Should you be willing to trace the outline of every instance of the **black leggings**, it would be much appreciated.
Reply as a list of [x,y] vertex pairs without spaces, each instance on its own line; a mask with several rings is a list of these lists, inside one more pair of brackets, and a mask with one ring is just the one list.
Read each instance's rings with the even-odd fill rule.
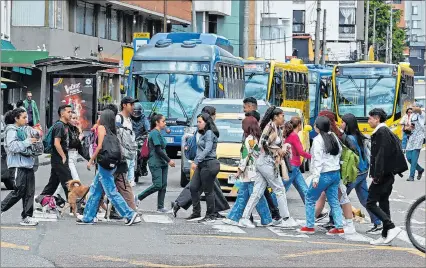
[[200,193],[204,192],[206,200],[207,207],[206,216],[214,217],[215,213],[215,199],[214,188],[216,177],[219,172],[220,168],[220,162],[216,159],[201,162],[196,169],[193,176],[190,184],[190,188],[193,207],[193,215],[201,215]]

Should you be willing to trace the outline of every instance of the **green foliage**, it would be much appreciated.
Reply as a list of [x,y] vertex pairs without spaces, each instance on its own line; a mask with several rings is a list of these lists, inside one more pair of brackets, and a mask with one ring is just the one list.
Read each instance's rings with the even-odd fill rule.
[[98,100],[98,101],[102,103],[112,103],[112,96],[110,95],[105,95]]
[[[390,17],[391,5],[382,0],[371,0],[370,3],[369,15],[370,13],[369,22],[369,44],[373,44],[373,31],[374,13],[374,9],[376,9],[376,23],[375,27],[376,31],[376,47],[375,54],[379,59],[379,60],[384,62],[386,57],[386,33],[390,23]],[[400,10],[394,10],[393,15],[393,34],[392,51],[393,55],[392,60],[393,63],[404,61],[404,57],[403,53],[404,49],[407,46],[406,39],[407,41],[406,30],[398,27],[398,24],[402,15]]]

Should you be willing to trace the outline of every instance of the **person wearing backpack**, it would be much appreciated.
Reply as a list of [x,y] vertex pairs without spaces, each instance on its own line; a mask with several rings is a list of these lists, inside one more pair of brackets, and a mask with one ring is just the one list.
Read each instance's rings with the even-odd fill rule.
[[61,105],[58,109],[58,114],[60,118],[49,130],[43,141],[45,150],[45,152],[51,152],[51,173],[48,184],[44,188],[40,195],[53,195],[61,183],[66,197],[68,198],[68,191],[67,182],[72,179],[72,177],[68,162],[69,162],[69,122],[70,122],[72,113],[71,106],[67,105]]
[[114,112],[108,109],[101,112],[98,129],[98,144],[96,150],[87,165],[89,171],[96,159],[98,171],[89,190],[89,197],[86,204],[83,215],[78,215],[77,224],[93,224],[97,213],[100,199],[102,195],[102,190],[104,191],[107,197],[122,217],[126,219],[125,225],[129,226],[133,224],[141,222],[141,220],[137,212],[130,208],[117,190],[115,184],[113,175],[117,168],[118,163],[120,162],[122,157],[120,144],[116,135],[117,135]]
[[[356,180],[347,184],[346,189],[348,196],[354,188],[361,204],[365,209],[367,205],[368,192],[367,179],[370,159],[368,157],[366,153],[365,144],[367,140],[368,143],[368,138],[363,135],[359,130],[358,123],[356,117],[352,114],[345,114],[342,118],[341,128],[344,132],[342,139],[345,145],[359,156],[358,173]],[[377,216],[367,209],[369,216],[370,214],[371,222],[374,224],[372,228],[367,231],[367,233],[372,234],[376,234],[380,232],[384,228]]]
[[399,139],[392,132],[385,123],[387,116],[386,112],[380,108],[375,108],[369,112],[368,124],[374,129],[371,138],[370,176],[372,179],[369,189],[369,193],[367,201],[367,208],[379,218],[383,223],[383,227],[381,235],[378,239],[370,242],[371,245],[389,245],[392,240],[397,237],[402,230],[391,221],[389,198],[392,192],[393,185],[395,181],[394,174],[400,174],[408,169]]
[[38,224],[36,220],[32,218],[33,214],[33,208],[35,189],[34,157],[22,154],[27,151],[31,145],[37,142],[37,139],[29,137],[24,140],[20,140],[18,136],[18,128],[25,126],[27,123],[27,114],[24,109],[18,108],[10,112],[6,113],[5,118],[6,127],[5,130],[5,150],[7,154],[7,165],[9,169],[15,169],[14,176],[15,181],[14,190],[7,195],[1,203],[1,213],[2,215],[20,200],[22,200],[23,206],[23,210],[21,214],[22,219],[19,225],[34,226]]
[[166,125],[165,118],[162,114],[154,114],[151,118],[151,130],[148,138],[149,154],[148,164],[152,177],[153,184],[142,192],[137,197],[138,203],[153,193],[158,192],[157,205],[157,212],[163,213],[167,213],[169,210],[164,207],[164,202],[167,186],[168,170],[168,166],[175,167],[175,162],[168,157],[165,150],[167,143],[165,139],[161,134],[161,131],[165,129]]
[[[135,103],[139,101],[131,97],[127,96],[121,100],[120,107],[121,112],[116,116],[116,122],[120,123],[123,127],[133,132],[133,127],[132,122],[130,117],[134,110]],[[128,172],[127,173],[127,178],[129,181],[131,186],[134,187],[136,184],[134,180],[135,163],[136,159],[136,154],[133,159],[127,159]],[[135,144],[135,136],[134,134],[132,140],[127,141],[130,144]]]

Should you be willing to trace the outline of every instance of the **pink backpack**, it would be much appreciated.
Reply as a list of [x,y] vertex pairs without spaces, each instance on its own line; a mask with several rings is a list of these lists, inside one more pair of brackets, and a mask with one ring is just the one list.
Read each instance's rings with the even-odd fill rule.
[[149,146],[149,138],[147,138],[144,142],[141,149],[140,156],[141,159],[148,159],[149,157],[149,151],[150,153]]

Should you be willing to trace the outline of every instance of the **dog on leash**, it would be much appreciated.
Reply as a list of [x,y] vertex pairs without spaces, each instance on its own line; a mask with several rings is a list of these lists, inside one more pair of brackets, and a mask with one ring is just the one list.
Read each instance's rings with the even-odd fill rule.
[[53,212],[58,216],[59,216],[59,208],[63,208],[64,207],[66,203],[65,199],[64,199],[58,194],[57,196],[45,195],[40,195],[35,198],[35,202],[39,204],[40,204],[41,208],[37,208],[37,210],[39,210],[43,212],[43,216],[46,217],[47,212],[49,214]]
[[[84,199],[84,203],[86,203],[88,197],[89,187],[89,186],[84,185],[78,180],[71,180],[67,182],[68,190],[69,190],[68,195],[68,202],[64,207],[61,214],[63,215],[67,208],[71,207],[71,210],[75,217],[77,217],[77,203],[78,203]],[[100,207],[101,207],[106,211],[107,211],[107,207],[106,207],[104,202],[103,201],[103,195],[100,201]]]

